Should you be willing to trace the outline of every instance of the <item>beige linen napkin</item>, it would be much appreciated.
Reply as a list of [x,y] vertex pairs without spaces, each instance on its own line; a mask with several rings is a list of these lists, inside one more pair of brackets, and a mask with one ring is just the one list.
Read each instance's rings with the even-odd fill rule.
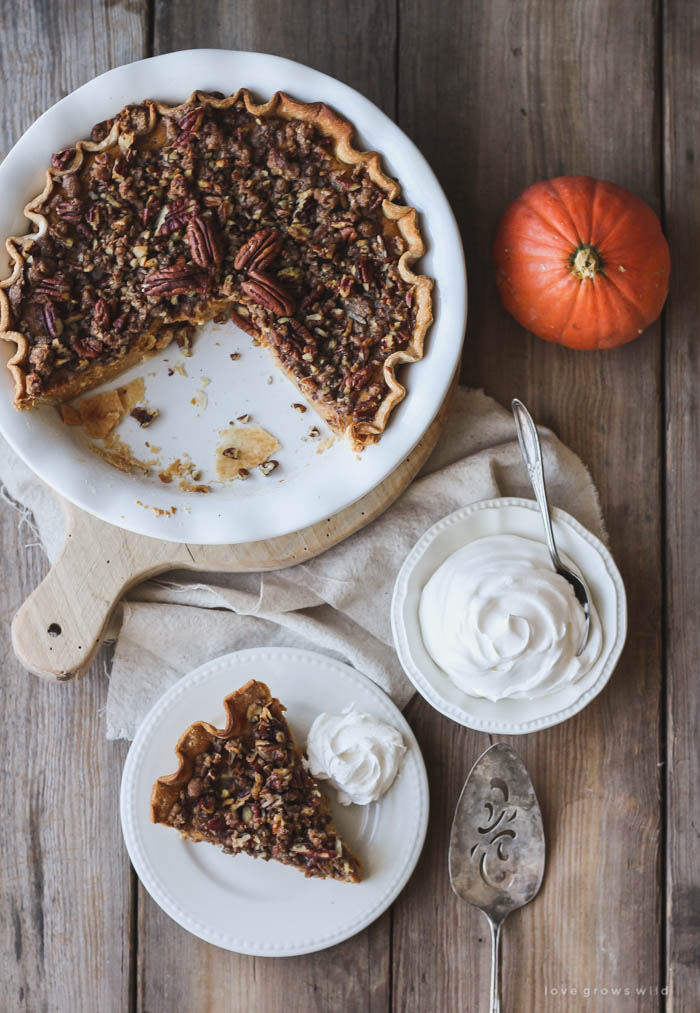
[[[459,388],[441,441],[419,476],[393,506],[372,524],[314,560],[284,570],[259,574],[198,574],[176,572],[134,588],[118,609],[112,627],[116,640],[106,712],[107,738],[133,738],[140,721],[157,698],[186,672],[220,654],[248,647],[274,645],[307,647],[347,662],[374,680],[403,708],[414,692],[394,653],[390,622],[390,603],[395,578],[403,560],[417,539],[438,519],[471,502],[498,496],[532,496],[510,412],[482,393]],[[597,492],[583,462],[546,429],[541,432],[550,501],[573,515],[598,537],[606,537]],[[0,449],[0,479],[28,525],[33,526],[52,560],[61,544],[61,524],[59,508],[40,481],[3,445]]]

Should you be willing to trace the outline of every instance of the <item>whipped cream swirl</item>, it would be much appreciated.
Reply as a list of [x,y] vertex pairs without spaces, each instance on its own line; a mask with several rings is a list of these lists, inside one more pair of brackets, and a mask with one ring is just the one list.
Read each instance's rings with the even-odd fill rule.
[[321,712],[315,720],[309,732],[307,743],[308,766],[312,774],[319,779],[328,780],[337,792],[339,802],[344,805],[352,803],[364,805],[377,800],[389,789],[397,774],[406,749],[400,732],[371,715],[348,708],[340,716]]
[[515,535],[495,535],[478,539],[454,553],[436,570],[423,589],[418,610],[423,641],[431,657],[458,687],[470,695],[495,701],[505,698],[538,698],[577,681],[591,668],[601,650],[601,632],[597,616],[591,607],[591,627],[586,648],[580,657],[575,657],[585,628],[584,614],[570,584],[553,570],[545,544]]

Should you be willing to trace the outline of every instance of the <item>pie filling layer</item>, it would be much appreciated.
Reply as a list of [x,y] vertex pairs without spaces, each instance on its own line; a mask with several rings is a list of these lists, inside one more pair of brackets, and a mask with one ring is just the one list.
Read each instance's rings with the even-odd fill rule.
[[333,824],[327,801],[305,768],[280,706],[263,683],[251,682],[225,701],[232,719],[230,732],[222,732],[200,723],[187,730],[176,750],[185,759],[179,774],[157,780],[152,795],[153,820],[178,829],[184,837],[221,846],[226,854],[245,853],[257,858],[271,859],[299,868],[305,875],[354,882],[361,878],[360,864],[341,839]]
[[[22,340],[14,363],[23,380],[16,402],[20,407],[63,399],[114,375],[179,332],[184,341],[192,324],[230,318],[272,351],[276,361],[336,431],[369,437],[382,430],[382,407],[404,395],[393,375],[393,364],[422,355],[422,337],[430,319],[430,280],[413,275],[409,265],[423,251],[414,211],[391,203],[399,187],[381,173],[376,156],[362,155],[345,145],[358,160],[350,163],[338,159],[339,138],[349,136],[350,126],[324,106],[304,106],[278,95],[265,107],[255,107],[246,92],[225,100],[197,93],[186,104],[172,109],[149,102],[127,108],[93,129],[92,140],[54,155],[47,190],[26,209],[40,227],[36,234],[14,241],[19,268],[7,290],[10,311],[5,336]],[[256,115],[251,109],[284,111]]]

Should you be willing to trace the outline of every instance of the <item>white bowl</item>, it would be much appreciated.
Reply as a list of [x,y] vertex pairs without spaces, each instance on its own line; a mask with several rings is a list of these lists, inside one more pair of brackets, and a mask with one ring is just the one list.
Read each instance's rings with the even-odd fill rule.
[[434,708],[458,723],[477,730],[502,734],[521,734],[549,727],[569,718],[586,706],[604,687],[616,665],[625,642],[627,625],[626,595],[619,571],[605,546],[570,515],[557,508],[552,509],[553,528],[560,553],[569,559],[584,577],[602,627],[602,645],[599,657],[590,671],[577,682],[546,696],[534,700],[504,699],[495,702],[465,694],[430,657],[423,642],[419,619],[419,600],[425,584],[446,558],[463,546],[477,539],[494,534],[514,534],[544,542],[542,523],[535,501],[516,498],[501,498],[481,501],[456,511],[433,525],[421,538],[408,555],[397,577],[391,607],[392,627],[396,649],[403,668],[416,689]]

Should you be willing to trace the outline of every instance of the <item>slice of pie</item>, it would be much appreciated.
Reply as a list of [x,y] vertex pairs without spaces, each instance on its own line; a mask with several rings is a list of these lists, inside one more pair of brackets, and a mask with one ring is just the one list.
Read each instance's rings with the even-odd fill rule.
[[383,173],[378,155],[354,148],[352,125],[324,104],[303,104],[279,92],[262,105],[243,89],[229,98],[198,92],[177,108],[153,101],[127,107],[92,130],[92,137],[54,155],[44,190],[24,208],[37,231],[6,241],[14,270],[0,285],[0,335],[18,345],[11,362],[17,408],[61,402],[116,376],[174,338],[187,343],[194,324],[230,318],[263,345],[335,432],[346,434],[356,450],[378,439],[405,390],[395,375],[398,365],[422,358],[425,334],[432,320],[431,280],[412,271],[424,250],[416,211],[399,203],[400,185]]
[[175,749],[180,764],[176,773],[158,778],[151,794],[152,820],[178,829],[185,838],[220,845],[226,854],[244,853],[267,860],[272,859],[301,869],[305,875],[358,883],[361,878],[360,863],[340,837],[331,818],[328,801],[303,765],[301,754],[283,714],[284,709],[265,684],[252,680],[224,700],[228,725],[223,731],[199,721],[185,731]]

